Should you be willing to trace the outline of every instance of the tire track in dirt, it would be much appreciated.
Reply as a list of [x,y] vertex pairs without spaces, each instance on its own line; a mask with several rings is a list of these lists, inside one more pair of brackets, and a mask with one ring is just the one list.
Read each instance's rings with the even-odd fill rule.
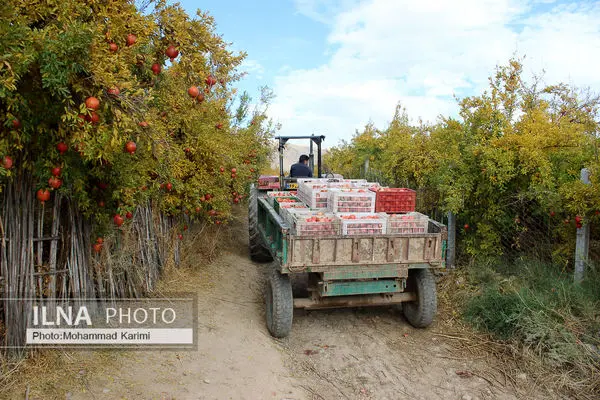
[[[528,382],[524,381],[519,388],[504,382],[491,372],[496,361],[492,356],[473,357],[468,354],[458,354],[443,335],[444,326],[440,322],[423,331],[411,327],[396,309],[384,308],[348,309],[310,312],[296,311],[291,336],[278,341],[269,335],[265,325],[263,297],[265,276],[270,266],[252,263],[248,258],[245,225],[233,227],[231,243],[216,261],[206,266],[197,267],[197,272],[185,277],[186,287],[197,286],[199,299],[199,348],[197,352],[149,351],[115,353],[117,367],[91,379],[85,393],[73,391],[68,398],[79,399],[281,399],[424,399],[535,399],[549,396],[530,392]],[[188,249],[187,261],[194,261],[193,249]]]

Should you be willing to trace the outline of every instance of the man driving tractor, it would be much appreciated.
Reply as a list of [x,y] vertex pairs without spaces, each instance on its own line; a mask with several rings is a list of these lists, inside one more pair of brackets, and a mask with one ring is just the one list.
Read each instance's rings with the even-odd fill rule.
[[290,177],[295,178],[312,178],[312,170],[308,167],[309,157],[304,154],[300,156],[298,163],[292,165],[290,169]]

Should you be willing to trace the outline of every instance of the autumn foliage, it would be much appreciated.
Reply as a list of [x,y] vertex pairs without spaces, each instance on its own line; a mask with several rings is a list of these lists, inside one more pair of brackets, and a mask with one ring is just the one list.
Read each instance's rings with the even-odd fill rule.
[[[505,66],[499,67],[489,81],[489,88],[480,95],[462,99],[459,103],[459,118],[441,117],[436,124],[411,124],[405,111],[400,106],[388,127],[381,130],[369,124],[348,143],[343,143],[330,151],[325,159],[328,169],[349,176],[363,176],[365,159],[375,178],[396,186],[423,189],[422,194],[429,194],[428,210],[437,207],[444,211],[452,211],[458,215],[462,245],[468,254],[501,254],[507,251],[523,250],[539,243],[539,229],[555,243],[567,243],[558,239],[566,237],[574,238],[575,228],[599,218],[600,202],[600,164],[598,160],[598,98],[587,91],[577,90],[564,84],[546,85],[539,79],[530,84],[523,81],[521,61],[512,60]],[[580,172],[583,167],[591,169],[592,185],[583,185],[580,181]],[[571,261],[574,248],[565,249],[558,246],[551,250]]]
[[[0,187],[23,174],[35,174],[40,201],[59,191],[73,198],[85,214],[106,225],[150,200],[169,215],[186,213],[215,222],[226,220],[233,204],[243,198],[249,182],[267,159],[267,142],[272,129],[264,113],[269,97],[268,91],[262,94],[260,104],[253,110],[249,109],[250,98],[246,95],[239,96],[233,86],[243,74],[238,70],[245,54],[234,54],[216,32],[213,17],[201,12],[193,19],[179,6],[159,1],[150,8],[139,10],[133,1],[111,0],[67,0],[57,3],[9,0],[0,10],[0,52],[3,56],[0,68]],[[237,169],[236,174],[219,174],[220,167]]]

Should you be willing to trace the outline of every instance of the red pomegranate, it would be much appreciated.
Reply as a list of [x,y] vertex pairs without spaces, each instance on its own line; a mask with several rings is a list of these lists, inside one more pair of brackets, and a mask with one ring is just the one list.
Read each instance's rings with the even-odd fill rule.
[[7,169],[11,169],[13,165],[13,161],[11,157],[9,156],[4,156],[2,160],[2,164],[3,168]]
[[52,176],[48,181],[49,186],[55,189],[56,189],[60,188],[62,184],[62,180],[61,180],[55,176]]
[[36,194],[37,199],[41,202],[43,203],[46,201],[50,200],[50,191],[46,189],[39,189]]
[[91,96],[93,97],[89,97],[85,100],[85,104],[88,109],[94,110],[94,111],[98,109],[100,105],[100,101],[95,97]]
[[120,94],[120,89],[117,87],[115,86],[107,90],[108,95],[117,96]]
[[96,112],[92,112],[89,117],[90,122],[95,125],[96,124],[100,121],[100,117]]
[[199,89],[195,86],[191,86],[188,90],[188,93],[191,97],[196,98],[200,93]]
[[126,38],[126,42],[127,46],[131,46],[135,44],[137,40],[137,39],[136,35],[132,34],[128,34]]
[[179,54],[179,52],[175,46],[171,45],[166,49],[165,53],[170,59],[172,62]]
[[114,223],[118,226],[121,226],[124,222],[124,220],[122,216],[118,214],[116,214],[113,218]]
[[61,142],[57,144],[56,147],[60,154],[64,154],[68,149],[68,147],[65,143]]
[[125,149],[127,153],[134,154],[135,152],[137,147],[135,142],[131,141],[128,141],[125,146]]
[[216,78],[211,75],[209,75],[205,80],[206,84],[210,87],[214,86],[217,82]]

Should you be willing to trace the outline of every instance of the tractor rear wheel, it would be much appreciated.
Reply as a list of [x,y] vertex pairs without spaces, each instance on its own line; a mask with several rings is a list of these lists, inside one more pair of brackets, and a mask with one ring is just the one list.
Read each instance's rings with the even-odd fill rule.
[[258,227],[258,191],[254,186],[250,191],[248,215],[249,239],[249,249],[250,257],[253,261],[263,263],[273,262],[273,259],[268,249],[264,246]]
[[407,302],[402,304],[402,308],[405,316],[411,325],[417,328],[424,328],[428,326],[433,322],[437,309],[437,298],[435,278],[430,269],[413,269],[409,270],[406,291],[415,293],[417,297],[417,301]]
[[271,335],[277,338],[283,338],[289,335],[292,326],[293,316],[293,300],[292,287],[290,281],[289,276],[281,274],[278,270],[273,269],[267,282],[266,294],[265,298],[267,327]]

